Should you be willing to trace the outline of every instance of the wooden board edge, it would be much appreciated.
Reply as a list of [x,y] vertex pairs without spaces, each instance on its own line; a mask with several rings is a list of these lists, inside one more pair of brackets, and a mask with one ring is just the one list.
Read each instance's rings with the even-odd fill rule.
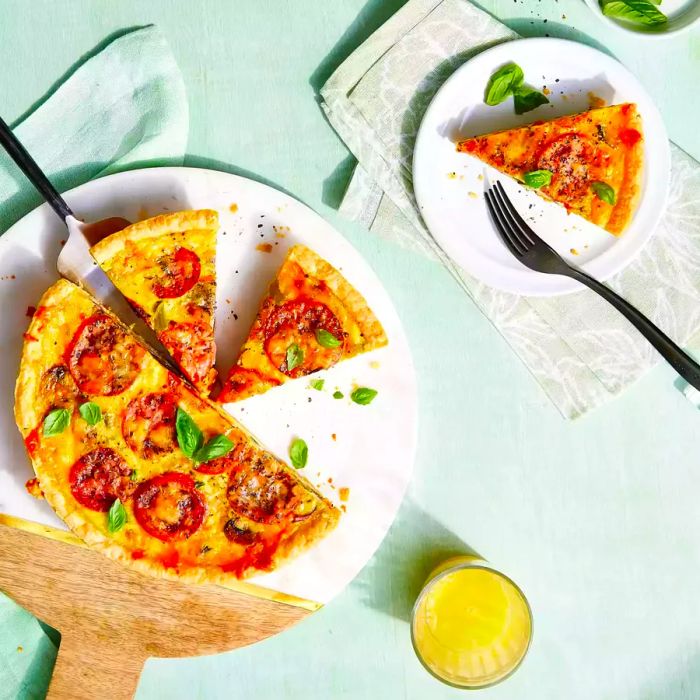
[[[230,583],[220,584],[224,588],[265,600],[269,600],[301,608],[311,612],[315,612],[323,607],[322,603],[277,591],[242,581],[231,581]],[[22,531],[42,536],[54,540],[80,547],[87,548],[86,544],[72,532],[45,525],[11,515],[0,513],[0,524]]]

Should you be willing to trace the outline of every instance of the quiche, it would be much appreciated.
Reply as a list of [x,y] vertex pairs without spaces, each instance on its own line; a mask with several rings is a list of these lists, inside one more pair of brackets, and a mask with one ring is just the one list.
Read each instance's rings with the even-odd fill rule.
[[259,312],[236,362],[228,374],[217,400],[222,403],[234,402],[266,391],[287,381],[329,368],[340,361],[386,345],[387,337],[380,323],[363,298],[336,269],[310,249],[301,244],[290,249],[261,305]]
[[[338,510],[297,473],[264,449],[246,430],[220,408],[162,366],[121,322],[80,288],[62,279],[45,292],[26,333],[15,395],[15,415],[41,489],[52,508],[85,543],[130,567],[155,575],[201,582],[241,578],[272,569],[324,536],[337,524]],[[215,219],[208,213],[198,213],[196,231],[213,230]],[[124,249],[144,238],[124,237]],[[192,247],[204,256],[206,248],[203,243]]]
[[545,122],[539,121],[524,127],[482,135],[459,142],[456,150],[475,156],[484,162],[534,188],[543,196],[561,204],[568,210],[601,227],[616,236],[622,233],[632,218],[639,198],[643,161],[643,135],[641,119],[635,104],[628,103],[598,108]]
[[134,224],[105,238],[90,250],[94,258],[140,316],[154,331],[188,379],[201,393],[208,394],[216,379],[214,330],[216,237],[218,228],[218,214],[212,210],[195,210],[157,216]]

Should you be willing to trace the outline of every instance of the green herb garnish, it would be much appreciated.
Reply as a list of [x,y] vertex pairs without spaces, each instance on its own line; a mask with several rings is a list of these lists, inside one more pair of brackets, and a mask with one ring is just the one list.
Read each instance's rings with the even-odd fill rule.
[[551,183],[553,173],[548,170],[535,170],[524,173],[523,178],[524,184],[531,188],[538,189]]
[[611,186],[604,182],[600,181],[595,181],[591,183],[591,187],[598,198],[612,206],[614,206],[616,202],[616,196],[615,191]]
[[225,455],[233,449],[233,442],[223,434],[215,435],[205,443],[203,433],[190,416],[182,409],[178,407],[176,415],[176,429],[178,444],[183,453],[197,463],[207,462]]
[[213,436],[210,440],[194,453],[193,458],[196,463],[200,463],[207,462],[226,455],[232,450],[234,445],[232,441],[224,435],[221,434]]
[[300,346],[296,343],[292,343],[287,349],[286,354],[286,358],[287,372],[291,371],[302,363],[304,359],[304,353]]
[[535,109],[541,105],[549,103],[548,98],[541,92],[528,86],[524,85],[517,88],[514,92],[514,105],[515,113],[520,115]]
[[137,481],[138,475],[138,470],[134,469],[132,469],[129,476],[131,481],[133,482]]
[[351,395],[351,400],[356,403],[362,405],[367,405],[372,402],[377,395],[378,394],[377,390],[365,387],[361,387],[354,390]]
[[516,63],[509,63],[496,70],[491,76],[486,88],[484,100],[487,105],[494,106],[499,104],[506,100],[513,92],[515,88],[522,84],[524,77],[522,69]]
[[339,391],[335,391],[333,394],[333,398],[336,399],[341,399],[345,396],[344,395],[343,393]]
[[341,341],[336,338],[333,334],[326,330],[321,328],[317,328],[315,332],[315,336],[317,341],[322,347],[331,349],[341,346]]
[[108,524],[107,522],[108,531],[112,533],[119,531],[125,524],[127,519],[126,512],[123,505],[119,499],[116,499],[110,508],[108,514]]
[[308,447],[305,441],[299,438],[295,438],[292,442],[289,449],[289,454],[292,465],[296,469],[300,469],[306,466],[308,458]]
[[600,6],[603,14],[609,17],[647,26],[657,26],[668,22],[668,17],[655,6],[660,3],[649,0],[600,0]]
[[102,415],[100,407],[93,402],[88,401],[79,406],[79,412],[81,416],[89,425],[94,426],[102,420]]
[[322,391],[325,383],[325,379],[313,379],[311,380],[310,381],[310,387],[318,391]]
[[182,409],[178,407],[176,415],[176,431],[179,448],[189,457],[193,458],[195,454],[202,446],[204,441],[202,432],[191,417]]
[[68,426],[70,422],[70,412],[64,408],[59,408],[51,411],[47,414],[43,422],[43,437],[50,437],[62,433]]

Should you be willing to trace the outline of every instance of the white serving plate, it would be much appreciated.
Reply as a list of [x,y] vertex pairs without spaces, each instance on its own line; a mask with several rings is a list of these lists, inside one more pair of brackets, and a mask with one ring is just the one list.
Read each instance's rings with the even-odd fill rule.
[[[664,211],[669,186],[670,151],[664,124],[656,106],[635,77],[611,56],[577,42],[548,38],[536,38],[505,42],[475,56],[456,71],[440,89],[429,106],[419,130],[413,160],[413,184],[422,217],[433,235],[451,258],[473,276],[494,287],[521,295],[548,296],[576,291],[582,287],[568,278],[534,272],[521,265],[505,248],[488,215],[483,194],[486,183],[499,177],[518,209],[542,237],[567,259],[603,281],[628,265],[648,241]],[[609,104],[636,102],[643,121],[645,140],[645,163],[640,204],[625,234],[620,239],[574,215],[569,215],[562,206],[547,201],[469,155],[456,152],[455,142],[468,137],[588,110],[591,93]],[[484,91],[492,72],[508,62],[515,62],[524,70],[525,82],[540,90],[548,87],[550,103],[523,115],[515,115],[511,98],[494,108],[483,103]]]
[[[400,321],[381,282],[351,245],[315,212],[291,197],[258,182],[222,172],[188,168],[152,168],[116,174],[86,184],[64,195],[75,214],[89,221],[118,215],[134,221],[164,212],[192,208],[213,208],[219,211],[221,226],[218,241],[216,334],[219,372],[225,375],[249,330],[261,299],[288,247],[299,242],[308,245],[338,268],[360,290],[384,326],[390,345],[313,376],[327,379],[323,393],[310,389],[304,378],[229,407],[232,414],[247,426],[271,451],[286,460],[290,441],[302,436],[309,444],[309,462],[303,474],[339,505],[338,488],[349,487],[350,495],[338,528],[322,542],[280,570],[250,580],[256,584],[323,603],[341,591],[372,556],[395,517],[411,475],[416,445],[417,395],[412,358]],[[13,393],[25,329],[28,325],[27,306],[36,305],[43,291],[57,279],[56,259],[67,231],[46,204],[27,215],[0,238],[0,422],[0,512],[60,528],[66,528],[46,503],[30,497],[23,486],[33,473],[13,417]],[[354,385],[370,386],[380,393],[370,406],[358,406],[348,399]],[[271,242],[274,251],[265,254],[255,248],[261,242]],[[347,396],[342,401],[331,398],[336,387]]]

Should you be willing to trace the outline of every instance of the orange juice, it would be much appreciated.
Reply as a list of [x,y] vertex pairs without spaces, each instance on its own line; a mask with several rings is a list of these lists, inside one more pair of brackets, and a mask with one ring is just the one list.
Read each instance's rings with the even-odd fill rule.
[[432,573],[414,608],[412,624],[412,638],[416,652],[424,666],[434,675],[444,682],[463,688],[482,688],[503,680],[515,670],[526,654],[532,635],[532,620],[530,608],[522,592],[511,580],[475,557],[467,556],[448,560]]

